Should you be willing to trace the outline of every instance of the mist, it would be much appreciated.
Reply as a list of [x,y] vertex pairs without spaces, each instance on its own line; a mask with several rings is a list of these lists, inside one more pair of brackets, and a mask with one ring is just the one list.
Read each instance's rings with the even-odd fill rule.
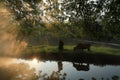
[[18,34],[19,30],[18,27],[17,22],[13,21],[12,19],[13,15],[8,11],[10,10],[7,10],[7,9],[4,5],[0,4],[0,55],[15,56],[20,56],[22,51],[26,48],[27,44],[26,42],[21,40],[17,40],[17,37],[19,37]]

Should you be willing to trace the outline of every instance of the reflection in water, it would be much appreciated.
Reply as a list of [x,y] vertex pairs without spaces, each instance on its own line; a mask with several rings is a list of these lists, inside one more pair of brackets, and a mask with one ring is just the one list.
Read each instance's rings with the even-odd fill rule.
[[60,72],[63,68],[63,66],[62,61],[58,61],[57,64],[58,62],[58,72]]
[[68,62],[58,61],[45,61],[45,62],[38,60],[35,58],[31,60],[18,59],[10,58],[0,58],[0,80],[120,80],[120,70],[120,66],[106,66],[102,67],[98,66],[95,66],[91,64],[85,63]]
[[88,64],[78,63],[73,62],[73,67],[75,67],[77,71],[82,71],[80,70],[85,71],[89,71],[89,64],[87,63]]
[[42,80],[40,79],[45,80],[66,80],[66,74],[61,74],[58,72],[53,71],[51,75],[50,76],[47,74],[44,75],[44,77],[39,77],[39,80]]
[[28,64],[22,63],[18,64],[14,63],[13,64],[9,64],[9,66],[5,66],[4,64],[4,66],[0,66],[0,80],[35,80],[36,79],[34,71],[35,73],[35,70],[34,69],[30,69]]

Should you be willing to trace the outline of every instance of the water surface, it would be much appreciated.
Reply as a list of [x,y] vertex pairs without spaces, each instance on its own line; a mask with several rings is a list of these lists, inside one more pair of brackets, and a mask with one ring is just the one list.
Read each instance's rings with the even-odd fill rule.
[[7,58],[0,58],[0,80],[120,80],[120,65],[104,65],[96,64],[98,65],[86,63],[71,62],[65,61],[52,61],[50,60],[44,61],[36,58],[30,59],[25,60],[27,59]]

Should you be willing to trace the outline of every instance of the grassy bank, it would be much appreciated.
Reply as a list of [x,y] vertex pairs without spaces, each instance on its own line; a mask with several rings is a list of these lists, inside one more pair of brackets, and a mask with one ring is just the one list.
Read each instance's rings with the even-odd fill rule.
[[[120,57],[120,49],[107,46],[101,45],[102,46],[97,46],[95,45],[91,47],[91,51],[84,50],[84,52],[86,52],[90,54],[99,54],[112,55],[119,55]],[[38,46],[31,46],[27,47],[27,49],[23,52],[26,53],[30,54],[33,53],[31,54],[38,53],[36,54],[43,53],[58,53],[58,47],[56,46],[42,45]],[[63,53],[74,53],[73,48],[75,45],[66,45],[65,44]]]
[[100,54],[101,53],[111,55],[120,55],[120,49],[107,46],[92,46],[92,52],[95,53],[99,53]]

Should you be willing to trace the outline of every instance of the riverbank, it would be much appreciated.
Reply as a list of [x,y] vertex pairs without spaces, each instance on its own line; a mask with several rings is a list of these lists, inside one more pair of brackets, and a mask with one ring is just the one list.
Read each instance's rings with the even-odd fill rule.
[[[77,52],[73,51],[73,48],[76,46],[74,45],[65,45],[64,48],[64,50],[60,52],[65,53],[70,53],[74,54],[75,53],[80,53],[78,54],[83,53],[93,54],[100,55],[111,55],[120,56],[120,49],[118,48],[113,47],[109,46],[101,45],[93,45],[91,46],[91,50],[89,51],[85,50],[83,51],[79,51]],[[30,54],[39,53],[37,54],[44,53],[59,53],[58,48],[58,46],[43,45],[39,45],[41,46],[31,46],[27,47],[25,51],[23,52],[26,54]]]
[[65,45],[64,47],[64,51],[60,51],[60,53],[57,49],[57,46],[53,46],[44,45],[40,46],[34,46],[28,47],[27,51],[29,52],[27,53],[22,57],[27,59],[30,58],[28,59],[39,58],[41,60],[45,61],[49,60],[54,61],[65,61],[72,62],[87,63],[96,64],[94,65],[100,64],[102,66],[107,65],[105,64],[110,65],[120,65],[120,50],[115,48],[103,46],[93,46],[91,47],[91,51],[83,50],[85,51],[75,51],[77,52],[73,51],[73,49],[74,45]]
[[[49,61],[47,60],[54,61],[62,61],[73,62],[84,63],[88,63],[97,65],[98,64],[102,66],[107,65],[120,65],[120,50],[117,48],[110,47],[108,46],[104,46],[92,45],[91,50],[89,51],[86,50],[82,51],[73,51],[73,49],[75,45],[66,45],[64,46],[64,50],[62,51],[58,51],[58,47],[57,46],[41,45],[39,46],[28,46],[24,52],[23,50],[23,53],[19,56],[15,56],[16,59],[16,57],[26,59],[32,59],[37,58],[41,60],[42,61]],[[14,57],[13,55],[12,57]]]

